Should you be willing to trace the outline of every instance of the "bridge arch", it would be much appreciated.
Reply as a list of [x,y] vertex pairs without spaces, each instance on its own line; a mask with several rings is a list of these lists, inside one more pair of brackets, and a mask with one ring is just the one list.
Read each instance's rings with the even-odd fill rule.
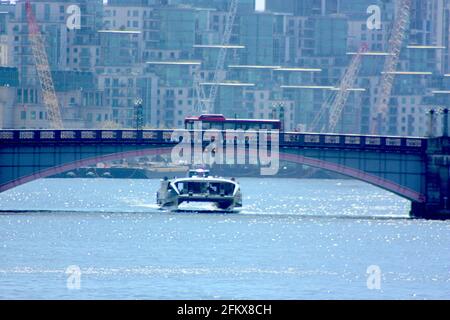
[[360,181],[365,182],[395,194],[399,196],[415,202],[423,203],[426,201],[426,197],[421,193],[391,181],[358,169],[323,160],[290,153],[280,152],[280,160],[282,160],[294,163],[306,165],[317,168],[326,170],[353,178]]
[[[389,180],[383,178],[358,169],[327,161],[316,158],[302,156],[302,155],[285,152],[281,148],[280,153],[280,160],[309,166],[341,174],[373,185],[398,195],[412,201],[422,203],[426,201],[425,196],[417,191],[413,190]],[[16,179],[0,186],[0,192],[5,191],[32,181],[62,173],[82,167],[96,164],[97,163],[118,160],[127,158],[168,154],[172,152],[172,147],[160,147],[158,148],[148,148],[95,156],[66,163],[39,171]]]
[[36,172],[32,174],[24,176],[9,182],[1,186],[0,187],[0,192],[3,192],[35,180],[49,177],[55,175],[83,167],[96,164],[102,162],[112,161],[136,157],[161,155],[166,154],[170,154],[172,148],[165,147],[161,148],[157,148],[137,150],[109,154],[96,156],[65,163],[60,165]]

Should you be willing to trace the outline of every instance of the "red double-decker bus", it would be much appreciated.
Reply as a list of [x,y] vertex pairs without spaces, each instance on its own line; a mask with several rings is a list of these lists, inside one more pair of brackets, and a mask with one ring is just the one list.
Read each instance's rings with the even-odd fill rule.
[[189,130],[199,129],[206,130],[212,129],[219,130],[264,130],[282,130],[282,125],[281,121],[276,119],[272,120],[239,119],[227,119],[224,115],[218,114],[208,114],[206,115],[202,115],[198,117],[187,117],[185,120],[185,128]]

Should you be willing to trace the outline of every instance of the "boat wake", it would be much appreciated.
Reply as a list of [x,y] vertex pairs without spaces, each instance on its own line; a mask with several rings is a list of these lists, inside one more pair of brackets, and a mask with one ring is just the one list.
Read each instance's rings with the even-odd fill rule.
[[189,213],[210,214],[236,214],[240,212],[238,209],[228,210],[222,210],[218,208],[217,207],[214,203],[204,202],[206,203],[184,203],[180,205],[176,208],[168,210],[171,212],[178,213]]
[[108,210],[59,210],[55,209],[43,210],[0,210],[0,216],[16,215],[45,214],[79,214],[102,215],[139,214],[157,215],[180,214],[210,214],[215,215],[232,214],[244,217],[269,217],[273,218],[277,217],[282,218],[286,217],[304,219],[325,219],[334,220],[332,219],[346,220],[415,220],[407,215],[372,215],[326,214],[313,214],[281,213],[265,213],[248,211],[244,209],[240,210],[236,209],[232,211],[226,211],[215,208],[180,208],[172,210],[158,208],[150,211],[144,211],[120,210],[116,211]]

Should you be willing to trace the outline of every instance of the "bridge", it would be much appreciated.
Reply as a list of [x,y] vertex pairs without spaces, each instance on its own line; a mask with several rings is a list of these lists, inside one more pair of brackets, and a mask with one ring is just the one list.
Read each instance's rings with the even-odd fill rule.
[[[450,190],[449,179],[450,157],[450,140],[447,136],[432,138],[330,134],[283,132],[278,135],[279,147],[279,159],[328,170],[360,180],[394,193],[411,201],[411,216],[418,218],[443,219],[450,218]],[[0,130],[0,193],[31,181],[102,162],[134,157],[170,154],[179,139],[172,139],[173,130]],[[249,149],[249,143],[244,134],[243,140],[235,139],[236,145],[242,143]]]

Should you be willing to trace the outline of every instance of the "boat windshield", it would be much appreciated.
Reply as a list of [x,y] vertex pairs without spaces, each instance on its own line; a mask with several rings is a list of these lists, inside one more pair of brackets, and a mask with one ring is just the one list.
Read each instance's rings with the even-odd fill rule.
[[190,170],[189,173],[189,177],[209,177],[209,170],[198,169],[196,170]]
[[216,195],[225,196],[232,196],[234,192],[235,186],[234,184],[225,182],[179,182],[175,185],[179,191],[181,195],[200,194]]

